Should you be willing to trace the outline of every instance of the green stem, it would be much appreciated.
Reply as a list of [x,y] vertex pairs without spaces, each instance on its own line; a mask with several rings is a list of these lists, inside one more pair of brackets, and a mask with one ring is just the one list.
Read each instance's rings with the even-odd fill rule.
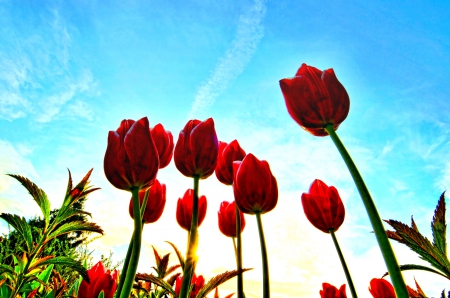
[[342,252],[338,243],[337,239],[335,235],[334,229],[330,229],[329,231],[333,240],[335,246],[339,256],[342,266],[344,270],[345,274],[350,290],[351,294],[353,298],[357,298],[357,294],[354,285],[349,271],[347,266]]
[[270,296],[269,274],[268,261],[266,246],[263,229],[261,218],[261,214],[262,213],[259,212],[255,213],[257,221],[261,250],[262,261],[263,277],[263,298],[269,298]]
[[347,166],[359,192],[367,212],[384,259],[394,287],[396,294],[398,298],[408,298],[409,296],[399,266],[392,248],[388,239],[380,217],[377,210],[374,202],[357,168],[343,144],[336,133],[332,124],[327,124],[325,128],[339,151]]
[[[242,245],[241,230],[240,211],[237,205],[238,204],[235,204],[236,214],[236,223],[237,247],[235,247],[235,253],[236,257],[237,269],[239,272],[237,278],[237,297],[240,298],[244,298],[243,284],[242,263]],[[234,242],[234,237],[233,240]]]
[[[119,297],[122,298],[129,298],[137,269],[140,254],[142,231],[142,219],[138,216],[134,216],[134,221],[133,246],[132,251],[129,263],[124,282],[122,290]],[[140,203],[138,194],[139,192],[139,188],[131,188],[133,203],[133,214],[140,214]]]
[[183,281],[181,286],[179,298],[187,298],[188,296],[192,277],[195,271],[196,259],[196,254],[198,242],[198,210],[199,178],[198,174],[193,177],[194,181],[194,190],[192,212],[191,227],[190,227],[188,248],[184,270],[183,275]]

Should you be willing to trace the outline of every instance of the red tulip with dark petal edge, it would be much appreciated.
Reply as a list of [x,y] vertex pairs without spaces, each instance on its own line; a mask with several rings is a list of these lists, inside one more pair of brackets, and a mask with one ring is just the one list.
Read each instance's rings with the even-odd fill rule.
[[87,271],[90,281],[89,285],[85,280],[81,282],[78,293],[78,297],[89,298],[97,298],[101,291],[105,292],[104,293],[104,298],[113,298],[117,285],[118,275],[118,271],[114,270],[112,274],[105,267],[101,260],[99,262]]
[[237,140],[233,140],[230,144],[223,142],[219,142],[219,151],[216,168],[215,169],[216,176],[219,181],[227,185],[232,185],[233,181],[233,161],[242,161],[246,154],[244,150],[240,146]]
[[190,177],[199,176],[200,179],[205,179],[213,173],[216,165],[219,146],[218,140],[214,126],[214,122],[211,117],[203,122],[196,120],[190,120],[180,133],[175,147],[174,156],[174,161],[177,168],[183,175]]
[[[218,223],[220,231],[227,237],[236,237],[237,228],[236,227],[236,203],[234,202],[228,203],[230,202],[223,201],[220,206],[220,210],[218,212]],[[245,218],[243,212],[239,211],[240,214],[241,232],[244,230],[245,224]]]
[[272,210],[277,205],[278,193],[277,182],[271,171],[267,161],[259,161],[254,155],[250,153],[241,161],[237,161],[233,162],[233,188],[235,197],[235,201],[241,211],[248,214],[252,214],[259,213],[263,214]]
[[[189,296],[191,298],[195,298],[205,283],[205,281],[202,275],[199,275],[198,277],[194,274],[191,280],[191,285],[193,285],[192,291],[191,292]],[[180,293],[181,287],[183,279],[183,275],[182,277],[181,275],[176,278],[174,291],[178,296]]]
[[120,189],[129,191],[132,188],[137,187],[141,189],[150,187],[156,178],[159,167],[159,159],[157,150],[151,136],[147,116],[135,122],[134,120],[123,120],[117,131],[110,131],[108,137],[108,143],[104,160],[104,168],[105,174],[109,182],[114,186]]
[[323,290],[320,290],[320,292],[321,298],[347,298],[346,293],[346,289],[345,291],[346,285],[344,284],[342,285],[339,290],[335,287],[332,285],[327,283],[323,283],[322,286],[323,286]]
[[370,281],[370,285],[369,290],[373,297],[376,298],[396,298],[396,295],[393,286],[387,281],[388,280],[375,278]]
[[[156,222],[161,216],[163,212],[165,206],[166,200],[166,185],[161,183],[156,179],[153,185],[150,189],[147,202],[143,217],[143,224]],[[139,198],[141,206],[145,196],[146,190],[141,190],[139,193]],[[133,201],[131,198],[129,206],[129,212],[130,216],[134,219],[133,210]]]
[[165,130],[162,124],[158,124],[151,129],[151,135],[154,141],[157,150],[159,155],[159,159],[160,163],[159,168],[161,169],[166,167],[170,162],[172,158],[173,154],[174,147],[173,136],[171,132]]
[[313,226],[322,231],[328,234],[330,229],[337,231],[344,221],[345,215],[345,209],[337,189],[333,186],[328,187],[325,183],[317,179],[311,184],[309,193],[303,193],[301,198],[304,212],[306,216]]
[[333,124],[334,130],[345,120],[348,114],[350,106],[349,97],[344,87],[338,80],[333,69],[329,69],[322,71],[314,67],[302,64],[295,77],[280,80],[280,85],[288,111],[292,118],[304,129],[315,136],[325,136],[329,134],[323,128],[328,124]]
[[[190,229],[192,218],[193,196],[193,189],[188,189],[184,194],[183,198],[179,198],[177,203],[176,218],[179,225],[185,230],[190,231]],[[198,228],[204,220],[206,214],[207,206],[207,201],[205,195],[199,197],[198,206],[199,206],[198,213]]]

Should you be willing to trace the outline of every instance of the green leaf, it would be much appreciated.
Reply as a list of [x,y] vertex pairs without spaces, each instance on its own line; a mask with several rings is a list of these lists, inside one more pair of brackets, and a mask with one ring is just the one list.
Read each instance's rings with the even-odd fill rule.
[[440,250],[443,255],[447,256],[446,237],[446,231],[445,214],[446,210],[445,203],[445,191],[441,195],[435,210],[433,220],[431,224],[432,231],[433,235],[433,242],[434,246]]
[[171,285],[164,280],[164,279],[154,276],[150,274],[137,274],[136,277],[136,279],[140,280],[149,281],[159,286],[171,294],[176,298],[178,298],[178,296],[174,291]]
[[45,225],[44,231],[48,227],[50,219],[50,202],[45,192],[41,189],[35,184],[27,178],[19,175],[9,174],[8,175],[14,178],[20,182],[29,192],[40,208],[44,217]]
[[250,270],[252,270],[248,268],[244,269],[240,270],[242,271],[234,270],[225,272],[215,276],[204,285],[198,293],[196,297],[197,298],[202,298],[206,297],[206,295],[217,287],[221,284],[236,276],[241,272],[244,272]]
[[21,235],[25,242],[29,253],[30,252],[31,252],[33,248],[33,241],[32,237],[31,228],[27,222],[24,217],[19,217],[18,215],[6,213],[2,213],[0,216],[3,219],[10,225]]
[[50,265],[50,264],[67,266],[68,267],[74,270],[80,274],[83,278],[84,279],[89,282],[89,278],[87,272],[87,271],[80,262],[73,260],[72,258],[59,256],[45,261],[40,264],[43,265]]
[[104,298],[104,291],[103,290],[99,293],[98,298]]
[[391,235],[394,233],[396,238],[391,237],[388,232],[388,237],[406,245],[412,250],[418,254],[420,258],[430,263],[430,265],[442,272],[448,278],[450,278],[450,263],[446,256],[425,237],[418,232],[414,229],[400,222],[393,220],[385,221],[394,228],[395,232],[390,231]]
[[[405,265],[400,265],[399,267],[401,271],[412,270],[419,270],[431,272],[435,273],[444,277],[445,278],[450,279],[449,277],[445,275],[441,272],[436,270],[435,269],[420,265],[412,264],[409,264]],[[382,277],[382,278],[390,274],[387,271]]]
[[172,243],[168,241],[165,242],[169,244],[172,246],[176,253],[179,260],[180,265],[182,269],[183,270],[184,270],[185,262],[185,261],[181,253],[176,246]]
[[14,274],[14,270],[11,266],[4,264],[0,264],[0,275],[4,274],[2,273],[7,273]]
[[71,221],[73,222],[69,222],[65,223],[57,228],[48,236],[48,240],[50,240],[64,234],[72,232],[85,231],[90,232],[94,232],[98,233],[103,234],[103,231],[97,224],[89,222],[77,221]]

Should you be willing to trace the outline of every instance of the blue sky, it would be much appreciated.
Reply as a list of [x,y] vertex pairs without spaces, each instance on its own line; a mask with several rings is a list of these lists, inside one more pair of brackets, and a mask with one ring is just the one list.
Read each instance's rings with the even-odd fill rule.
[[[350,96],[351,106],[349,115],[338,131],[364,177],[383,218],[409,222],[412,214],[423,234],[431,238],[429,225],[439,195],[450,186],[449,100],[450,4],[445,1],[424,2],[388,1],[353,2],[349,1],[186,1],[181,4],[168,1],[19,1],[1,0],[0,9],[0,212],[16,213],[29,217],[39,213],[29,196],[6,172],[28,176],[48,193],[55,209],[61,202],[69,168],[77,181],[93,166],[92,184],[103,188],[93,194],[85,207],[107,234],[90,244],[98,256],[112,250],[117,261],[123,258],[133,225],[126,211],[130,196],[108,184],[103,172],[103,161],[108,131],[117,129],[122,119],[138,119],[147,115],[151,126],[161,123],[177,137],[187,120],[213,117],[219,139],[228,142],[237,139],[246,151],[268,161],[279,184],[280,194],[277,207],[263,217],[269,252],[273,297],[318,297],[322,281],[338,285],[346,281],[329,236],[313,228],[305,218],[301,208],[300,196],[316,178],[337,187],[346,207],[346,220],[337,234],[361,297],[368,296],[367,288],[371,278],[380,276],[386,271],[359,196],[345,166],[329,138],[313,137],[301,129],[288,115],[278,82],[281,78],[293,76],[303,61],[320,69],[333,68]],[[232,243],[218,231],[216,213],[222,200],[233,200],[231,190],[212,177],[200,183],[201,191],[208,199],[208,212],[200,231],[200,250],[199,273],[208,277],[234,267]],[[152,244],[163,252],[170,252],[166,239],[184,247],[186,234],[175,222],[176,201],[191,185],[191,181],[181,175],[172,163],[158,174],[161,182],[167,184],[167,204],[161,220],[144,228],[144,250],[139,271],[148,272],[153,260],[150,249]],[[256,268],[246,275],[247,297],[260,297],[261,278],[256,219],[247,215],[248,226],[244,232],[244,266]],[[427,294],[436,295],[449,286],[444,279],[427,273],[409,272],[404,275],[409,284],[416,278]],[[400,263],[423,263],[408,250],[393,243]],[[234,290],[233,282],[223,286],[223,294]],[[1,221],[0,231],[8,231]]]

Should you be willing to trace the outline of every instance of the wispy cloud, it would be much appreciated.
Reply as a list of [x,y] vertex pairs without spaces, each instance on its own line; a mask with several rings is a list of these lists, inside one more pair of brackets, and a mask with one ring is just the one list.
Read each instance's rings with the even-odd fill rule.
[[236,36],[231,45],[219,62],[205,84],[200,87],[196,95],[190,113],[190,117],[198,111],[204,110],[213,104],[217,97],[226,89],[230,82],[242,73],[255,52],[258,44],[264,34],[264,29],[262,23],[266,11],[265,0],[255,0],[253,6],[246,12],[240,16]]

